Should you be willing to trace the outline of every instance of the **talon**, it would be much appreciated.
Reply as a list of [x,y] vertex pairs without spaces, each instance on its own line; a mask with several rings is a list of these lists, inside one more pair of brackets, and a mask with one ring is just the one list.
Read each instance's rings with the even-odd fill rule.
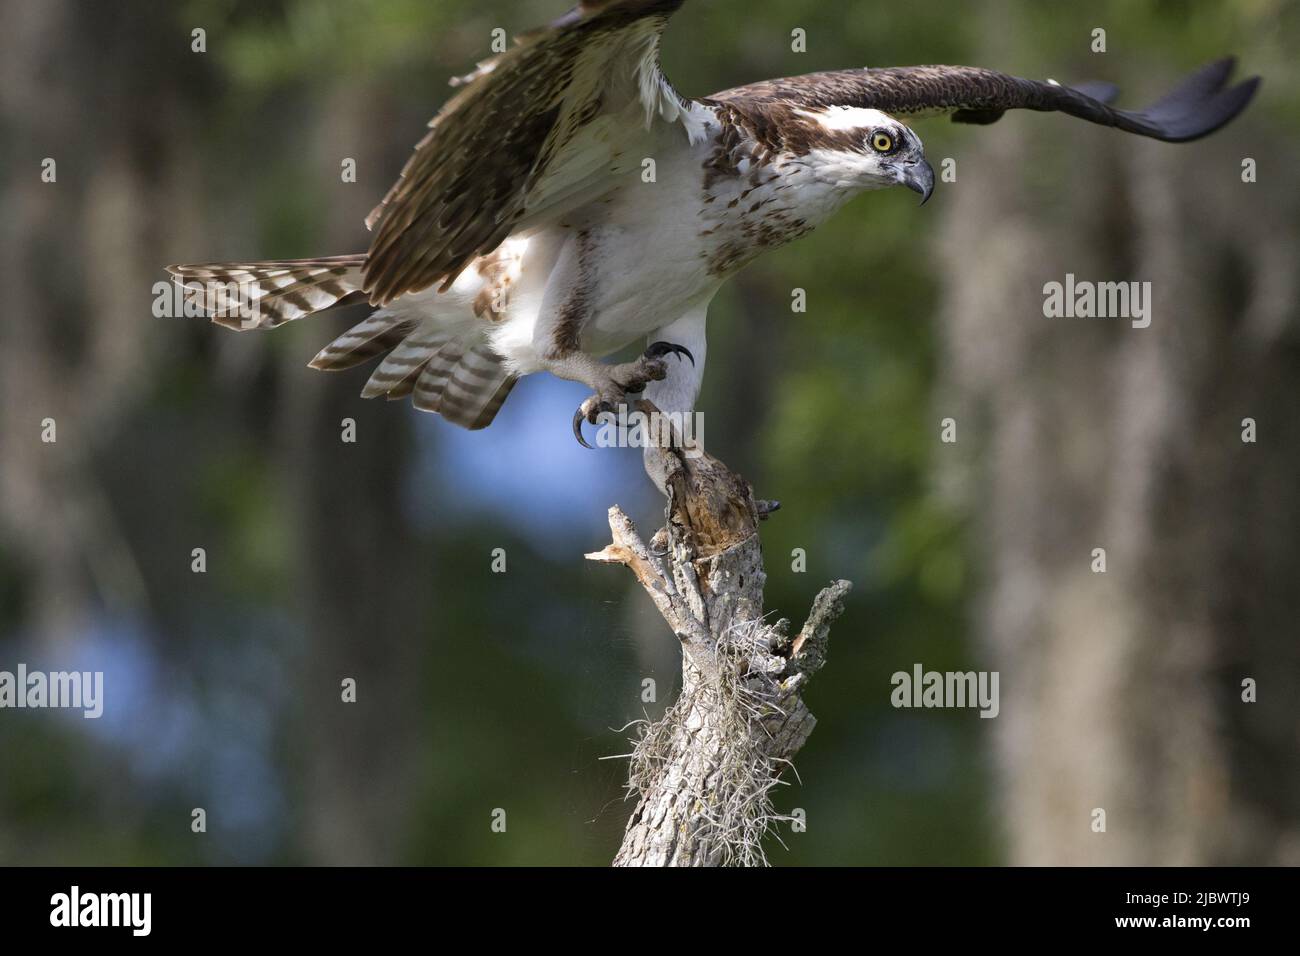
[[589,449],[593,448],[585,439],[582,434],[581,425],[585,417],[581,406],[579,406],[574,415],[572,424],[575,437],[580,445]]
[[582,435],[581,427],[583,420],[594,425],[602,413],[616,413],[616,406],[608,400],[599,400],[597,395],[592,395],[579,406],[574,415],[573,422],[573,429],[575,437],[581,445],[587,448],[593,448]]
[[660,358],[670,354],[683,355],[689,360],[693,366],[696,364],[693,356],[689,349],[677,344],[660,341],[651,344],[644,353],[647,357]]

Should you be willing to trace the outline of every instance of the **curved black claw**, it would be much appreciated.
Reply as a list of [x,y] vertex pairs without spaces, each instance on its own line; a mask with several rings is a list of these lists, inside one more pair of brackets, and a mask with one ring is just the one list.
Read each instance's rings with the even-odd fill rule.
[[689,360],[693,366],[697,363],[689,349],[677,344],[660,341],[651,344],[645,351],[645,356],[653,358],[660,358],[670,354],[683,355]]
[[581,405],[575,412],[572,422],[573,432],[579,444],[589,449],[593,448],[585,439],[582,434],[581,426],[585,418]]
[[595,424],[600,414],[607,412],[612,412],[616,410],[614,405],[607,401],[600,401],[588,411],[583,411],[586,407],[586,402],[579,406],[574,415],[572,424],[575,437],[580,444],[589,449],[593,447],[584,438],[581,431],[581,425],[584,420],[591,424]]

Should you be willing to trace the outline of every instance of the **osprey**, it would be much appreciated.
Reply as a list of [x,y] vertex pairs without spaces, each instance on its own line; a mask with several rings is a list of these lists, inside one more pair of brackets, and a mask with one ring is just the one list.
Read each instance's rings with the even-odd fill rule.
[[[679,94],[660,71],[659,46],[666,23],[684,0],[586,0],[550,26],[520,36],[514,46],[454,83],[463,87],[436,116],[395,184],[366,220],[374,239],[365,253],[324,258],[168,267],[192,294],[235,284],[244,309],[210,309],[216,322],[235,328],[272,328],[363,294],[377,311],[319,351],[311,366],[339,370],[385,355],[361,394],[402,399],[472,430],[489,425],[519,377],[541,371],[584,383],[593,392],[573,416],[573,432],[584,445],[581,427],[640,391],[663,412],[688,413],[696,400],[704,367],[706,310],[723,281],[761,254],[812,231],[859,192],[901,185],[929,199],[935,180],[919,137],[902,119],[944,112],[960,123],[991,124],[1011,108],[1057,112],[1169,143],[1196,139],[1222,127],[1244,109],[1258,87],[1258,77],[1228,87],[1232,58],[1206,65],[1144,111],[1123,111],[1108,105],[1118,91],[1108,84],[1057,85],[962,65],[850,69],[761,82],[694,99]],[[612,365],[599,360],[639,340],[652,343],[637,361]]]

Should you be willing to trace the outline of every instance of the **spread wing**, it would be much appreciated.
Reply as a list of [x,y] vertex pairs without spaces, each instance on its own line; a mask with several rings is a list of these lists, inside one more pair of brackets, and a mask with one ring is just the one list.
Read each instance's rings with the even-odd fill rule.
[[374,305],[439,283],[444,290],[472,260],[490,251],[521,224],[559,214],[599,195],[616,173],[619,160],[641,162],[635,148],[654,122],[681,122],[690,136],[696,105],[678,95],[661,74],[658,43],[669,18],[685,0],[586,0],[551,25],[520,36],[511,49],[484,63],[461,82],[464,87],[439,113],[395,184],[366,222],[375,231],[364,270],[363,288]]
[[1092,83],[1069,86],[1020,78],[981,68],[960,66],[924,66],[836,71],[759,83],[718,94],[708,99],[729,102],[793,102],[803,106],[849,105],[876,109],[898,117],[948,112],[956,122],[983,124],[995,122],[1010,108],[1062,112],[1094,123],[1161,140],[1175,142],[1193,140],[1219,129],[1244,109],[1260,84],[1257,77],[1228,88],[1227,83],[1236,61],[1229,56],[1193,72],[1166,95],[1144,110],[1124,111],[1107,105],[1119,91],[1110,84]]

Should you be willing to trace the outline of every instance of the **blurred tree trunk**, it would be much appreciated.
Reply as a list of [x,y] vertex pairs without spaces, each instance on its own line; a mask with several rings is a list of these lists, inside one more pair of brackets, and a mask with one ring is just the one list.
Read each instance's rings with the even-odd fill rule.
[[[1269,155],[1285,146],[1259,140],[1267,121],[1249,115],[1224,134],[1189,145],[1156,144],[1056,117],[1009,115],[992,130],[967,130],[940,235],[941,274],[948,277],[940,314],[946,351],[935,415],[957,419],[958,443],[941,446],[948,481],[977,518],[978,627],[992,668],[1002,672],[1001,716],[993,722],[1008,861],[1019,864],[1203,864],[1300,862],[1300,784],[1294,759],[1300,674],[1295,637],[1300,611],[1300,512],[1295,487],[1300,457],[1295,385],[1300,376],[1296,315],[1296,169],[1267,169],[1260,184],[1242,183],[1240,130],[1250,122],[1252,148]],[[1151,281],[1153,320],[1147,329],[1123,319],[1045,318],[1043,286],[1068,274],[1082,280]],[[1259,681],[1259,704],[1242,703],[1241,682]],[[1258,421],[1258,443],[1242,443],[1244,418]],[[1106,812],[1106,833],[1092,832],[1094,808]],[[1096,548],[1105,548],[1106,573],[1092,570]],[[1003,47],[988,62],[1010,62]]]
[[[7,5],[0,40],[0,154],[5,160],[0,192],[0,285],[6,296],[0,336],[0,528],[15,558],[30,573],[32,594],[26,624],[45,642],[63,638],[80,628],[91,591],[112,610],[139,610],[146,593],[137,562],[93,467],[146,386],[161,320],[149,318],[153,282],[165,278],[156,251],[197,225],[193,127],[183,107],[202,71],[177,72],[182,79],[160,84],[156,79],[188,55],[186,44],[172,42],[168,17],[130,17],[107,6],[50,0]],[[53,420],[56,442],[42,441],[45,419]]]
[[[287,485],[300,491],[294,514],[294,544],[306,660],[300,683],[300,725],[294,736],[303,743],[301,790],[303,842],[310,863],[336,865],[381,865],[402,862],[403,798],[414,788],[420,763],[411,752],[421,727],[421,677],[428,646],[420,624],[429,618],[420,579],[430,572],[421,559],[404,510],[403,482],[408,472],[409,426],[404,409],[372,402],[358,409],[355,392],[336,381],[304,381],[325,376],[306,367],[297,348],[285,362],[302,368],[301,377],[286,367],[285,441]],[[343,419],[356,420],[357,443],[342,442]],[[355,702],[343,701],[343,680],[355,680]]]
[[[302,678],[303,799],[304,843],[310,862],[334,865],[379,865],[401,863],[407,822],[403,797],[415,788],[421,764],[416,751],[424,721],[422,679],[429,646],[420,624],[430,619],[431,572],[410,529],[405,487],[410,471],[411,405],[360,400],[358,375],[324,374],[306,366],[311,356],[341,330],[365,317],[365,307],[322,314],[299,323],[282,355],[283,408],[280,423],[287,487],[301,489],[294,515],[295,566],[309,663]],[[383,193],[385,168],[380,156],[389,143],[379,90],[342,83],[319,111],[311,155],[327,159],[315,178],[325,228],[308,254],[346,253],[365,247],[364,216]],[[340,174],[343,158],[357,159],[358,182],[346,184]],[[356,680],[356,703],[343,702],[342,681]],[[355,442],[343,441],[345,418],[355,422]],[[434,427],[423,415],[417,426]]]

